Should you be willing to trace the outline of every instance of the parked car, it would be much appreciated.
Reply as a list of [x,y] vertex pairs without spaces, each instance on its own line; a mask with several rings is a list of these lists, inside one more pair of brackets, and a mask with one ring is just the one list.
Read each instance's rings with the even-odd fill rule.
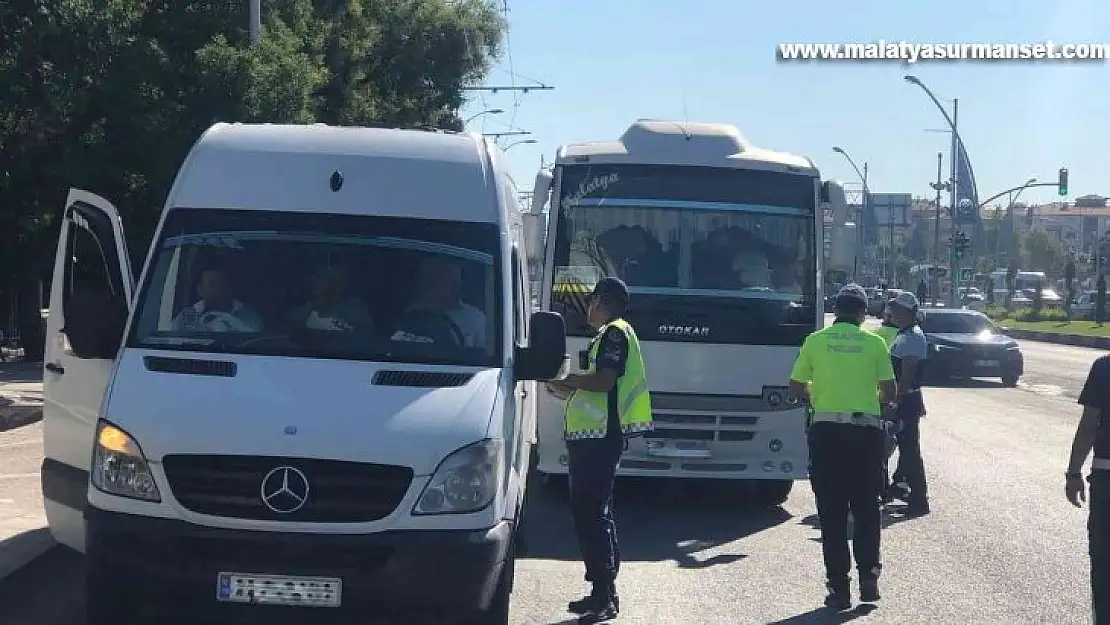
[[935,308],[925,311],[922,329],[926,337],[929,351],[926,373],[931,382],[951,378],[976,378],[995,377],[1000,378],[1005,386],[1014,388],[1023,372],[1023,356],[1017,342],[1008,336],[984,314],[975,310]]
[[1071,307],[1071,315],[1073,319],[1093,319],[1095,308],[1097,291],[1087,291],[1078,296]]

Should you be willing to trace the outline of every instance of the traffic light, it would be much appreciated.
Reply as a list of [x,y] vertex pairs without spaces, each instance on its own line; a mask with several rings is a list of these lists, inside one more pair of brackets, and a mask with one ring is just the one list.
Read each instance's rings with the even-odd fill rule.
[[953,247],[956,259],[962,259],[965,255],[969,247],[970,241],[965,232],[961,230],[954,235],[953,242]]
[[1068,196],[1068,168],[1060,168],[1058,176],[1058,196]]

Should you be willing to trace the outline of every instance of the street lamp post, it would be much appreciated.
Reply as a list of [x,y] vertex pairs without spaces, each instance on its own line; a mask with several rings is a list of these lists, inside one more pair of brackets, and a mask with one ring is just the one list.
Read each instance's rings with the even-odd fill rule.
[[261,4],[261,0],[248,0],[249,35],[251,44],[254,45],[258,44],[260,40]]
[[[954,227],[957,215],[958,177],[957,161],[959,149],[963,144],[962,139],[959,134],[957,125],[958,117],[958,99],[953,99],[953,113],[950,117],[948,112],[936,97],[922,81],[913,75],[905,75],[904,80],[921,88],[942,114],[951,129],[953,137],[951,149],[950,209]],[[957,297],[957,289],[952,288],[949,295],[950,305],[955,308]],[[950,254],[950,261],[955,260],[954,245]],[[957,282],[956,278],[953,274],[953,281]],[[952,232],[955,234],[955,227]]]
[[858,283],[859,277],[859,258],[863,248],[863,219],[867,204],[869,194],[868,181],[868,162],[864,163],[862,172],[848,153],[838,146],[833,146],[833,151],[844,156],[861,179],[862,187],[862,197],[859,218],[856,223],[857,236],[856,251],[853,261],[853,281]]
[[[1013,208],[1024,190],[1038,181],[1036,178],[1030,178],[1015,192],[1010,192],[1007,206],[1005,213],[1008,223],[1008,233],[1012,236],[1014,228],[1014,219]],[[995,264],[995,269],[999,269],[1000,259],[1000,247],[1001,235],[1000,228],[996,227]],[[996,220],[999,227],[1001,224],[1001,220]]]
[[464,127],[472,121],[477,118],[486,115],[495,115],[505,113],[502,109],[495,108],[481,111],[467,118],[463,123]]

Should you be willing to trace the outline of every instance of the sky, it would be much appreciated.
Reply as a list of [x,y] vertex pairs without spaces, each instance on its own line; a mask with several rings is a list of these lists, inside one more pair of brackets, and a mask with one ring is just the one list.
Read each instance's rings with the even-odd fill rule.
[[[774,2],[747,0],[508,0],[509,31],[505,49],[486,85],[552,85],[551,91],[475,93],[461,114],[463,119],[487,109],[505,109],[503,114],[477,116],[466,129],[481,132],[528,131],[531,135],[503,138],[503,147],[523,138],[538,142],[510,147],[506,153],[521,191],[530,190],[542,157],[550,162],[560,144],[617,139],[638,117],[734,124],[755,146],[808,156],[827,178],[855,184],[860,178],[832,146],[844,148],[861,168],[868,162],[871,191],[933,197],[928,184],[936,179],[937,153],[943,151],[947,178],[949,137],[945,120],[923,91],[901,79],[906,72],[916,75],[950,108],[952,97],[959,100],[958,126],[974,169],[981,200],[1033,177],[1054,183],[1060,166],[1069,168],[1071,198],[1092,193],[1110,196],[1110,62],[1012,61],[923,61],[910,65],[897,61],[780,62],[775,58],[779,43],[857,43],[874,41],[928,43],[1110,43],[1110,2],[1095,0],[935,0],[912,2],[885,0],[798,0]],[[1036,202],[1059,201],[1054,188],[1028,190],[1022,200]]]

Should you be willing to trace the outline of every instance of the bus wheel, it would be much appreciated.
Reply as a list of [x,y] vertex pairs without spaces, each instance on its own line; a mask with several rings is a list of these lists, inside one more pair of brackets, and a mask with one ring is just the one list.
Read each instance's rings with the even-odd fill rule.
[[794,482],[793,480],[760,480],[756,486],[756,495],[760,504],[770,507],[779,506],[786,502],[792,489]]

